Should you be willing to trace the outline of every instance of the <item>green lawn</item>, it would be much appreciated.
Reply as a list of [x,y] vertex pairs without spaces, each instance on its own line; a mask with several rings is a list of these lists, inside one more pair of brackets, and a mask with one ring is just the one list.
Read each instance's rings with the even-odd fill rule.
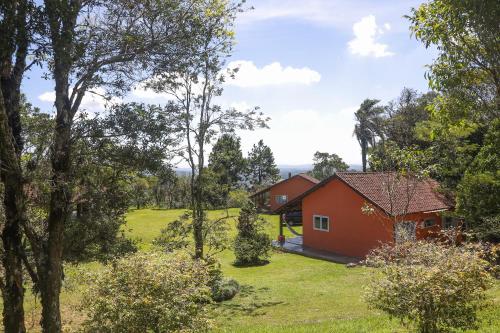
[[[343,265],[308,258],[296,255],[277,252],[273,253],[269,264],[260,267],[238,268],[232,265],[234,257],[230,250],[219,255],[225,276],[234,278],[242,285],[242,291],[233,300],[213,306],[213,310],[218,332],[300,333],[319,332],[407,332],[396,321],[392,321],[385,315],[368,308],[362,299],[362,292],[370,274],[370,268],[347,268]],[[131,238],[140,239],[140,250],[147,251],[150,247],[150,243],[165,225],[181,214],[183,210],[158,210],[146,209],[130,211],[127,218],[126,233]],[[67,267],[64,292],[62,296],[63,316],[66,328],[74,328],[82,318],[77,309],[82,294],[78,282],[82,275],[81,271],[99,269],[100,264],[91,263],[74,267]],[[500,282],[489,293],[494,306],[489,310],[481,313],[482,323],[480,332],[499,332],[500,322]],[[267,230],[274,240],[278,234],[277,216],[264,216],[270,222]],[[36,319],[39,305],[35,306],[32,298],[27,299],[27,313],[33,313],[32,327],[37,328]],[[214,210],[208,216],[215,216],[224,212]],[[235,217],[239,211],[232,209],[228,212]]]

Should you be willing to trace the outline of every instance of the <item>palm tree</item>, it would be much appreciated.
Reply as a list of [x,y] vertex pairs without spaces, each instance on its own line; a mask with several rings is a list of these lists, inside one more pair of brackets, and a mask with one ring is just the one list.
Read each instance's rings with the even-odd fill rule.
[[355,113],[355,117],[357,122],[354,129],[354,133],[359,143],[361,148],[363,172],[366,172],[367,156],[368,147],[376,144],[377,137],[383,137],[381,129],[381,125],[383,122],[381,116],[384,110],[381,106],[376,106],[381,100],[371,99],[365,99],[358,110]]

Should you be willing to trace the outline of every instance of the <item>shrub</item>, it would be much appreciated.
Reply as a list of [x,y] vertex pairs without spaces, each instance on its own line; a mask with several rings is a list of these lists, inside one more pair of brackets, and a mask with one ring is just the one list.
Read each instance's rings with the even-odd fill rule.
[[487,305],[485,291],[491,284],[492,277],[487,273],[488,265],[478,247],[466,246],[459,247],[446,245],[435,242],[418,241],[399,244],[392,247],[386,245],[372,252],[367,259],[367,263],[373,266],[379,267],[365,294],[365,299],[370,305],[387,313],[392,317],[399,318],[404,325],[414,325],[419,332],[444,332],[456,329],[468,329],[477,327],[477,311]]
[[184,253],[167,254],[155,252],[132,255],[118,260],[91,278],[91,285],[85,293],[82,308],[86,313],[88,317],[83,326],[83,332],[97,332],[101,333],[112,332],[207,332],[211,326],[206,311],[206,306],[210,301],[209,275],[206,266],[200,261],[193,260],[190,256]]
[[239,291],[240,289],[239,283],[233,279],[221,279],[214,283],[212,287],[212,299],[217,302],[220,302],[232,299]]
[[[153,245],[167,252],[171,252],[176,250],[185,249],[192,244],[193,225],[192,222],[192,213],[187,211],[176,220],[168,224],[160,231],[160,235],[153,240]],[[230,245],[228,220],[231,216],[227,214],[214,219],[209,219],[204,213],[203,226],[203,240],[205,248],[205,259],[210,259],[219,253],[227,249]]]
[[191,214],[188,212],[186,212],[177,219],[167,224],[166,227],[161,229],[160,235],[155,238],[152,243],[159,248],[167,252],[171,252],[173,251],[187,248],[190,244],[190,240],[192,233]]
[[263,232],[266,221],[259,216],[253,203],[249,201],[247,201],[241,210],[240,213],[237,226],[238,234],[235,240],[234,249],[237,265],[252,265],[259,264],[268,259],[271,246],[271,241],[268,235]]
[[248,200],[248,192],[242,189],[236,189],[238,190],[233,190],[229,192],[228,198],[228,202],[227,204],[228,208],[242,208]]

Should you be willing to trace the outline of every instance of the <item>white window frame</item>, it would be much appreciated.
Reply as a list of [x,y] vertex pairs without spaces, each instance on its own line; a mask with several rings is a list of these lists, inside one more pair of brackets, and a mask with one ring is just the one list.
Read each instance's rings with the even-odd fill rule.
[[[316,214],[314,214],[313,217],[313,230],[321,231],[325,232],[329,232],[330,228],[330,221],[329,216],[320,215]],[[321,219],[326,218],[327,220],[327,229],[320,228],[316,228],[315,221],[315,220],[317,217],[320,218],[320,224],[322,223]]]
[[[288,196],[286,195],[275,195],[275,202],[278,204],[282,205],[287,203],[288,201]],[[280,198],[284,198],[284,202],[281,202],[277,199]]]

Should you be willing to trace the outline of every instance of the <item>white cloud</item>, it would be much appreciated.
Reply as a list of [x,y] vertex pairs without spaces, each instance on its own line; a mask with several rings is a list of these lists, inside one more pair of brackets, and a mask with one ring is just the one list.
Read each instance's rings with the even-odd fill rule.
[[260,129],[253,132],[243,131],[238,132],[242,139],[242,148],[245,153],[260,139],[270,146],[278,164],[302,165],[312,163],[313,154],[317,151],[335,153],[342,157],[347,163],[359,163],[360,157],[360,149],[355,137],[353,137],[353,130],[355,122],[353,112],[358,109],[357,105],[348,107],[341,107],[332,112],[321,112],[315,109],[298,109],[278,112],[271,115],[270,129]]
[[[120,102],[123,101],[119,98],[115,97],[108,99],[102,96],[106,93],[103,88],[97,88],[92,91],[94,92],[89,91],[85,94],[78,112],[85,112],[91,115],[101,114],[106,111],[106,107]],[[45,92],[38,96],[39,100],[44,102],[55,103],[55,91],[49,91]]]
[[44,102],[52,102],[52,104],[55,100],[55,92],[53,91],[48,91],[50,92],[45,92],[38,96],[38,99]]
[[390,24],[385,23],[382,28],[378,27],[374,15],[369,15],[364,17],[353,25],[354,39],[348,42],[348,46],[351,53],[357,55],[364,56],[385,57],[394,55],[394,53],[387,50],[388,45],[377,42],[377,39],[386,31],[390,30]]
[[376,1],[370,0],[358,0],[354,1],[338,0],[262,0],[250,2],[256,8],[245,12],[238,17],[238,24],[246,25],[273,20],[298,20],[309,23],[322,26],[332,26],[344,30],[350,29],[353,21],[357,19],[362,15],[372,14],[385,19],[390,18],[399,21],[395,26],[396,31],[407,33],[407,23],[401,16],[406,13],[409,13],[411,7],[417,7],[421,2],[421,0],[410,0],[402,1],[380,0]]
[[241,87],[253,87],[291,84],[308,85],[319,82],[322,76],[317,72],[307,67],[297,68],[289,67],[291,66],[284,67],[278,62],[274,62],[259,69],[252,61],[239,60],[241,61],[234,61],[228,64],[229,69],[239,68],[234,79],[228,79],[226,84]]

